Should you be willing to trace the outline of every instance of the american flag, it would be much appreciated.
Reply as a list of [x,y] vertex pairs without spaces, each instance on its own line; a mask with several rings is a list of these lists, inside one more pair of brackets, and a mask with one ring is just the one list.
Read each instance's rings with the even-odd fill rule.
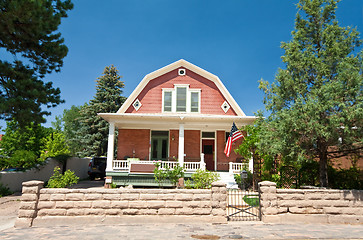
[[245,138],[244,137],[241,132],[241,131],[238,130],[234,122],[231,129],[230,134],[226,143],[225,149],[224,152],[225,153],[227,157],[229,157],[231,149],[232,143],[241,138]]

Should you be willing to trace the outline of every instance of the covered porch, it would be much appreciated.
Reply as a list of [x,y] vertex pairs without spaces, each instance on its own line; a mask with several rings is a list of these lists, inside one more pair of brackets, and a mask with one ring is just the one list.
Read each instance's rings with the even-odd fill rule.
[[[253,123],[256,117],[236,116],[204,115],[181,114],[154,114],[104,113],[98,114],[109,122],[108,151],[107,157],[106,176],[112,176],[115,180],[119,176],[150,176],[156,160],[161,162],[161,169],[172,169],[178,165],[184,167],[187,177],[199,169],[214,171],[228,171],[231,173],[239,172],[242,168],[247,167],[251,169],[249,165],[238,160],[238,156],[232,153],[229,159],[223,153],[227,136],[234,121],[238,127]],[[117,156],[114,156],[115,144],[115,129],[118,128]],[[238,146],[236,141],[235,148]]]

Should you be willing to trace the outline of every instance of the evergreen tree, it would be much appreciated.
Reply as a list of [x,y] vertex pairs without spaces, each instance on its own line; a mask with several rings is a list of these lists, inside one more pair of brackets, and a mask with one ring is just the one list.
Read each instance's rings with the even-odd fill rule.
[[107,122],[97,115],[97,113],[110,113],[115,112],[119,109],[126,99],[126,98],[122,96],[124,86],[124,82],[120,80],[121,76],[119,76],[118,71],[112,64],[111,66],[105,68],[102,76],[97,79],[96,94],[92,100],[81,108],[80,113],[80,117],[81,125],[77,134],[78,140],[80,144],[83,148],[81,156],[99,156],[107,154],[108,131],[109,125]]
[[295,29],[292,33],[292,41],[280,45],[285,51],[285,55],[281,58],[286,65],[286,69],[279,69],[274,83],[270,85],[264,81],[260,81],[260,87],[265,93],[265,107],[271,114],[266,119],[266,127],[261,130],[261,146],[272,155],[281,154],[283,161],[304,161],[308,159],[318,159],[320,166],[320,186],[328,186],[327,166],[330,159],[343,156],[358,156],[362,153],[363,125],[363,96],[362,57],[363,53],[359,48],[362,42],[356,29],[340,27],[335,15],[338,0],[300,0],[297,6],[299,11],[296,16]]
[[[60,92],[59,88],[54,88],[51,82],[43,82],[44,75],[54,71],[58,72],[63,64],[63,59],[67,54],[68,50],[60,33],[56,32],[61,22],[61,18],[67,17],[66,11],[72,9],[73,5],[70,0],[34,0],[30,1],[18,0],[0,0],[0,49],[9,54],[2,54],[2,59],[0,59],[0,118],[7,120],[15,119],[22,127],[32,122],[40,123],[45,121],[43,115],[50,115],[50,112],[40,109],[44,104],[47,108],[54,107],[64,101],[60,99]],[[7,59],[14,59],[12,62]]]

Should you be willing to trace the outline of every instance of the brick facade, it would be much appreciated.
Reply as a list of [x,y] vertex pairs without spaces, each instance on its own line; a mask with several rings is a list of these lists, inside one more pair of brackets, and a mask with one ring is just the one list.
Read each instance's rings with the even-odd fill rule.
[[149,151],[150,133],[150,129],[118,129],[118,138],[117,159],[125,159],[126,156],[130,157],[134,157],[143,160],[149,159]]
[[226,140],[226,135],[225,131],[217,131],[217,170],[220,171],[228,171],[229,167],[228,163],[231,162],[236,162],[236,160],[241,158],[241,156],[235,153],[234,150],[235,149],[242,143],[243,139],[238,139],[236,142],[232,143],[232,147],[230,155],[227,159],[226,154],[225,156],[224,151]]

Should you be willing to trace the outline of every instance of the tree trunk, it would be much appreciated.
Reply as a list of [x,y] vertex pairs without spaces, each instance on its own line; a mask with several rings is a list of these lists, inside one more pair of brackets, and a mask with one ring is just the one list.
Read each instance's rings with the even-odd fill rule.
[[319,171],[320,179],[320,186],[323,187],[328,187],[328,179],[327,166],[328,168],[327,161],[327,153],[328,152],[324,151],[323,152],[319,154],[320,162],[319,160],[320,167]]

